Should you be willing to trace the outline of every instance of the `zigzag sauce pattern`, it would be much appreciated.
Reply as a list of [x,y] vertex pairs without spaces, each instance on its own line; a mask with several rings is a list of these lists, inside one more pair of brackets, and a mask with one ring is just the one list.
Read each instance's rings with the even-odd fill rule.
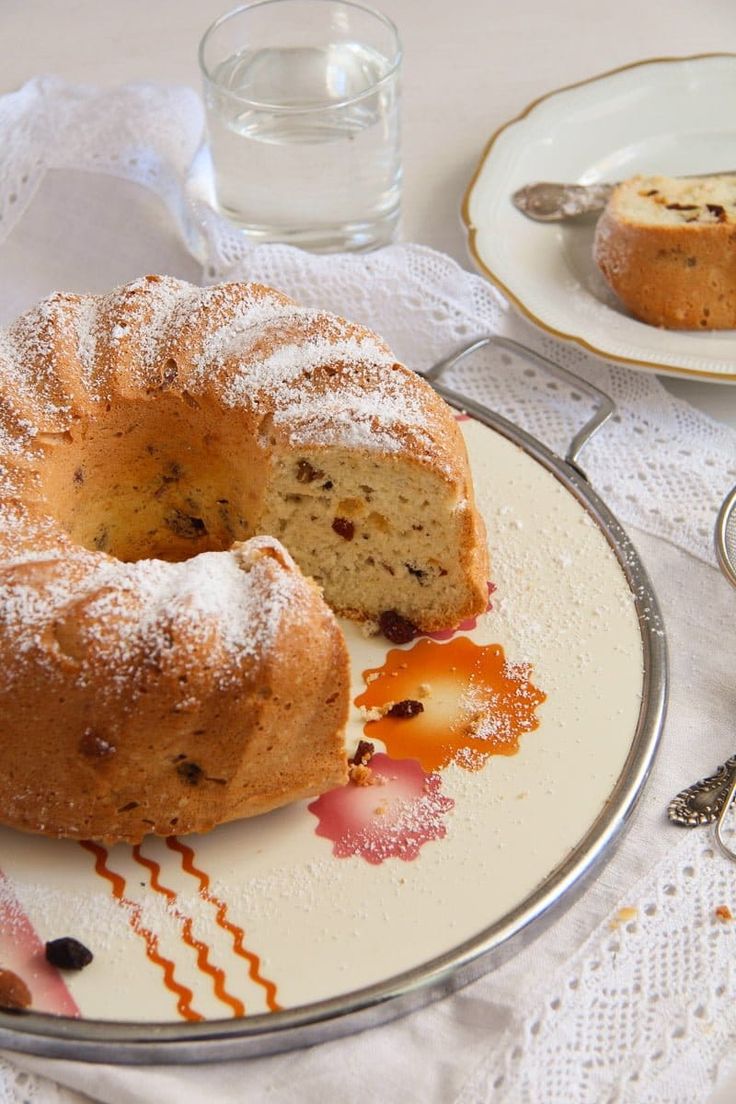
[[260,957],[246,949],[244,945],[245,935],[244,930],[227,919],[227,905],[209,890],[210,876],[194,866],[194,851],[175,837],[166,837],[166,844],[170,849],[179,853],[182,858],[182,869],[198,880],[200,895],[215,907],[217,923],[233,936],[233,951],[248,962],[250,978],[263,988],[266,994],[266,1002],[270,1011],[281,1011],[281,1005],[276,1001],[277,988],[275,984],[260,974]]
[[172,907],[171,911],[182,923],[182,941],[197,952],[197,965],[200,971],[209,975],[213,979],[215,996],[231,1008],[235,1017],[245,1016],[245,1007],[242,1001],[225,991],[225,975],[222,970],[212,965],[209,961],[210,948],[194,936],[192,930],[192,920],[176,907],[177,896],[175,892],[160,882],[161,867],[158,862],[143,855],[138,844],[131,849],[134,859],[149,871],[151,888],[156,892],[166,897]]
[[174,974],[174,963],[160,954],[158,950],[158,939],[155,933],[144,926],[141,919],[142,911],[140,905],[125,896],[126,883],[122,876],[111,870],[107,865],[108,855],[107,849],[89,840],[79,841],[80,846],[95,856],[95,872],[110,883],[114,897],[126,911],[130,925],[134,932],[145,941],[147,958],[162,969],[166,986],[169,990],[177,995],[177,1010],[182,1018],[191,1021],[200,1021],[205,1018],[192,1007],[192,990],[176,981]]

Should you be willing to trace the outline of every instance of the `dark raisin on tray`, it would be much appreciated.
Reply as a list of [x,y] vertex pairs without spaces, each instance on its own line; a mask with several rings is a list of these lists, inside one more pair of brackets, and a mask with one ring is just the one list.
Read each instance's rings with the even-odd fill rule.
[[375,751],[375,745],[368,741],[360,739],[354,755],[349,761],[350,765],[361,766],[366,766],[370,761]]
[[411,718],[424,711],[424,706],[420,701],[412,699],[405,699],[394,704],[387,712],[387,716],[398,718]]
[[50,964],[60,969],[81,970],[92,962],[94,956],[91,951],[75,938],[66,936],[45,943],[45,957]]
[[407,619],[403,617],[394,610],[390,610],[382,612],[379,619],[380,628],[385,638],[394,643],[401,644],[410,642],[417,633],[416,627]]

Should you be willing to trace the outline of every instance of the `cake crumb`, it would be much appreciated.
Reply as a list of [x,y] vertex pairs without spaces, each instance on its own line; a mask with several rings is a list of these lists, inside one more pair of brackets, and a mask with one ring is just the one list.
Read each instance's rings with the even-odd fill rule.
[[629,923],[638,917],[638,910],[633,907],[622,907],[611,921],[608,927],[612,930],[617,930],[623,924]]
[[377,635],[380,631],[380,626],[377,622],[370,620],[361,621],[359,628],[362,635],[367,638]]
[[374,706],[370,707],[362,706],[358,707],[363,720],[367,723],[374,722],[380,720],[394,703],[393,702],[383,706]]
[[425,698],[431,695],[431,685],[427,683],[421,683],[417,689],[417,698]]
[[727,905],[720,905],[715,908],[715,915],[720,921],[726,923],[734,919],[730,909]]
[[370,767],[359,763],[350,765],[349,770],[349,778],[352,783],[362,787],[376,785],[376,777]]

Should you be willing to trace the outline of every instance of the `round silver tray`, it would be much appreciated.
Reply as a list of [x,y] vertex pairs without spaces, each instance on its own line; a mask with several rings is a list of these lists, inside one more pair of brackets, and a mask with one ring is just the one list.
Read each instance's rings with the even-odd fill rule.
[[[279,1011],[237,1019],[155,1023],[70,1018],[35,1012],[0,1012],[0,1047],[54,1057],[125,1064],[207,1062],[267,1054],[312,1045],[370,1028],[416,1010],[459,989],[498,966],[543,932],[580,894],[591,876],[610,853],[630,819],[652,765],[665,715],[667,691],[666,645],[656,598],[638,556],[622,527],[590,486],[576,461],[579,451],[612,410],[612,403],[574,376],[575,385],[594,392],[602,403],[599,411],[575,439],[563,460],[534,438],[495,413],[437,383],[437,377],[450,361],[428,375],[440,394],[454,407],[462,410],[515,445],[550,472],[581,505],[608,541],[629,586],[638,619],[643,656],[643,684],[638,722],[625,763],[607,801],[585,835],[542,883],[498,921],[446,952],[414,968],[345,995]],[[571,374],[503,338],[493,341],[570,380]]]

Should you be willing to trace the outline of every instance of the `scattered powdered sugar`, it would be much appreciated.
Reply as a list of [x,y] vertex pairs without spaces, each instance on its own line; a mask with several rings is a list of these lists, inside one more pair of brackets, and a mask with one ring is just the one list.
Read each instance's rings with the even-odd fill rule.
[[[45,884],[0,878],[0,915],[5,936],[14,939],[21,938],[27,929],[28,918],[44,917],[45,927],[58,923],[58,935],[72,932],[98,954],[124,951],[137,937],[129,927],[118,922],[120,907],[108,893],[101,891],[83,891],[75,884],[73,893],[67,888],[58,888]],[[154,899],[149,907],[158,908],[158,922],[165,915],[163,907]]]
[[[353,337],[338,337],[334,339],[312,336],[299,345],[287,344],[276,347],[270,355],[264,357],[260,349],[255,353],[243,343],[240,350],[242,355],[236,370],[224,386],[223,399],[230,405],[237,405],[260,391],[268,391],[278,406],[287,397],[295,382],[319,367],[341,362],[353,365],[380,365],[390,367],[396,361],[372,342],[365,342]],[[283,387],[287,389],[283,397],[279,393]],[[236,348],[231,355],[238,356]]]
[[202,289],[203,305],[207,311],[209,325],[204,334],[200,353],[194,357],[194,363],[203,377],[214,366],[223,364],[227,359],[248,349],[263,327],[278,322],[290,329],[308,314],[307,309],[271,295],[252,297],[246,294],[220,322],[220,316],[224,315],[222,296],[215,297],[213,293],[221,289]]
[[96,388],[98,324],[100,301],[95,297],[82,298],[76,306],[74,317],[74,325],[77,347],[77,352],[82,371],[82,383],[85,390],[93,394]]
[[84,372],[84,383],[90,397],[97,400],[109,397],[105,374],[100,369],[101,359],[98,355],[98,345],[105,345],[112,354],[123,351],[123,343],[127,337],[124,366],[139,386],[145,387],[157,382],[155,370],[158,361],[162,359],[162,344],[179,311],[184,314],[199,301],[200,289],[170,277],[151,277],[145,276],[116,289],[106,297],[85,297],[84,309],[79,316],[77,332],[79,353]]
[[290,438],[294,444],[309,444],[317,437],[321,442],[358,448],[380,448],[385,452],[395,452],[405,447],[407,441],[395,431],[410,428],[419,445],[426,438],[421,429],[426,421],[426,415],[419,398],[406,389],[384,380],[374,390],[367,392],[348,381],[340,393],[332,391],[325,394],[287,391],[274,415],[274,423],[290,426]]
[[[0,612],[5,631],[13,638],[16,655],[32,653],[35,659],[48,648],[48,632],[70,617],[84,646],[81,654],[108,661],[110,679],[127,678],[131,656],[164,654],[175,640],[179,662],[196,661],[203,640],[215,640],[228,656],[240,662],[270,649],[287,610],[291,618],[305,608],[306,585],[293,568],[289,555],[271,538],[261,537],[227,552],[208,552],[178,564],[149,559],[128,564],[88,554],[52,563],[41,582],[5,584]],[[85,679],[84,659],[78,677]]]
[[[113,959],[129,955],[131,947],[141,938],[129,921],[130,907],[120,903],[104,889],[82,888],[76,878],[72,893],[69,888],[25,880],[0,878],[0,915],[5,936],[18,939],[27,929],[28,922],[42,922],[44,930],[54,936],[71,933],[92,950],[97,959],[104,955],[109,965]],[[130,901],[136,912],[139,926],[162,936],[168,934],[178,937],[187,914],[200,922],[212,911],[197,893],[179,894],[174,904],[157,894],[139,891],[139,887],[128,884],[125,901]],[[210,924],[210,932],[215,935],[216,925]]]

